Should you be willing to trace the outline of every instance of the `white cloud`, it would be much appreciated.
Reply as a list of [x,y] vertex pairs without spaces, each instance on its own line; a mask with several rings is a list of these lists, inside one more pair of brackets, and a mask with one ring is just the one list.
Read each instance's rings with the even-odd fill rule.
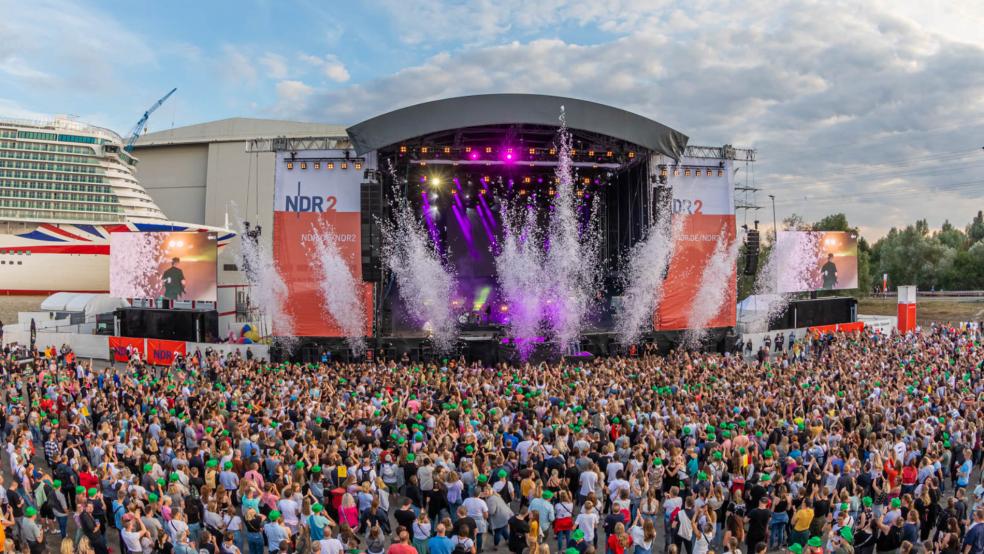
[[306,66],[315,67],[323,76],[331,81],[339,83],[346,82],[350,79],[350,75],[345,65],[337,56],[330,54],[320,57],[303,53],[298,54],[299,61]]
[[55,80],[53,76],[30,65],[22,58],[16,56],[12,56],[0,62],[0,72],[6,73],[10,77],[16,79],[22,79],[26,81],[41,85],[51,83]]
[[226,82],[235,85],[246,84],[250,85],[255,84],[258,78],[258,72],[250,57],[243,51],[239,48],[230,44],[227,44],[222,46],[222,56],[219,61],[217,69]]
[[309,97],[314,93],[314,89],[310,86],[300,81],[294,80],[285,80],[277,83],[276,87],[276,91],[278,106],[276,111],[283,113],[292,113],[296,110],[302,110],[306,109]]
[[[984,47],[946,36],[941,28],[924,28],[890,10],[869,6],[862,10],[834,9],[827,5],[769,1],[743,2],[736,13],[703,3],[684,13],[672,7],[635,11],[632,18],[601,3],[585,7],[572,4],[564,15],[508,10],[509,0],[496,11],[485,3],[475,4],[472,29],[504,34],[512,29],[537,28],[560,20],[609,27],[620,36],[598,44],[579,44],[557,39],[539,39],[446,51],[389,76],[341,88],[315,91],[294,117],[349,123],[402,106],[444,97],[489,92],[524,92],[554,94],[584,98],[629,109],[690,134],[693,144],[747,144],[760,149],[755,184],[775,193],[785,211],[799,211],[809,219],[844,210],[853,221],[877,230],[926,215],[936,226],[946,217],[959,222],[968,221],[977,205],[960,199],[981,190],[946,186],[931,193],[927,187],[980,179],[971,159],[962,165],[913,165],[919,172],[897,170],[874,179],[872,170],[897,166],[895,161],[947,151],[978,149],[984,112]],[[416,33],[438,32],[449,21],[463,21],[462,8],[411,2],[407,12],[429,20]],[[837,173],[846,164],[862,164],[869,169]],[[920,186],[936,202],[917,202]],[[902,184],[913,190],[908,196],[898,192]],[[898,222],[899,211],[913,214]],[[639,23],[661,21],[658,27]],[[850,199],[864,190],[857,203]],[[805,190],[813,199],[800,199]]]
[[283,79],[287,77],[288,73],[287,60],[282,56],[274,53],[268,52],[261,57],[259,61],[262,66],[267,70],[267,76],[273,79]]
[[28,119],[32,120],[47,119],[51,116],[47,114],[43,114],[24,107],[19,103],[9,99],[0,98],[0,117],[6,117],[18,119]]

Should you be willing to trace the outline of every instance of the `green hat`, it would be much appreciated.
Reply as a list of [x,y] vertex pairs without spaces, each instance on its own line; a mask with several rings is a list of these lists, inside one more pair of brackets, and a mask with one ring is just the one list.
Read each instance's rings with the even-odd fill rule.
[[52,487],[56,489],[60,489],[62,485],[62,483],[60,480],[56,479],[52,481]]
[[218,459],[212,458],[207,461],[205,465],[207,466],[205,467],[217,467],[218,463]]
[[655,466],[661,466],[662,464],[663,463],[661,459],[657,457],[657,458],[654,459],[653,464]]
[[866,497],[863,497],[862,502],[865,507],[869,507],[873,505],[873,501],[872,497],[868,496],[864,496]]
[[152,464],[148,463],[145,463],[143,467],[143,471],[146,473],[151,471],[152,469]]
[[553,492],[549,490],[545,490],[542,494],[542,498],[548,500],[549,500],[554,496]]
[[85,487],[80,485],[77,485],[75,489],[76,494],[84,494],[85,492]]
[[713,458],[716,460],[720,460],[724,457],[723,456],[722,452],[719,451],[715,451],[713,454]]
[[703,471],[699,471],[697,475],[697,480],[700,481],[704,481],[708,479],[708,477],[707,473]]
[[890,503],[891,507],[893,508],[897,508],[901,507],[901,500],[898,498],[893,498]]
[[840,507],[841,512],[842,511],[846,511],[849,510],[849,506],[848,503],[842,503]]
[[771,475],[767,473],[761,474],[760,481],[764,482],[768,482],[771,481]]
[[849,543],[854,543],[854,538],[852,530],[850,527],[842,527],[839,532],[841,537]]
[[578,550],[573,547],[569,547],[571,548],[567,548],[564,552],[564,554],[580,554]]
[[739,447],[738,452],[743,455],[746,453],[746,449],[743,447]]
[[150,493],[149,495],[148,493],[148,498],[149,502],[154,503],[158,501],[159,497],[156,493]]
[[295,468],[298,469],[303,469],[304,467],[304,463],[302,460],[298,460],[295,464]]
[[172,472],[169,477],[169,478],[171,482],[175,482],[179,481],[180,477],[178,473],[176,472]]
[[280,518],[281,514],[278,510],[273,510],[269,513],[268,518],[272,521],[276,521]]
[[802,554],[803,548],[801,544],[795,543],[788,547],[788,551],[794,554]]
[[323,505],[319,503],[316,503],[311,506],[312,511],[316,513],[320,513],[323,509]]
[[164,486],[166,482],[165,479],[161,478],[158,478],[156,481],[157,484],[161,486]]
[[231,461],[227,461],[223,464],[223,468],[226,470],[232,469],[233,465]]
[[808,540],[807,545],[814,548],[822,547],[823,542],[821,538],[817,536],[813,536],[815,537],[812,537]]
[[311,472],[314,473],[321,473],[322,469],[323,468],[319,465],[315,465],[311,468]]
[[497,474],[498,478],[505,478],[508,474],[505,469],[500,469]]
[[24,510],[24,515],[27,517],[32,517],[36,515],[37,515],[37,510],[33,506],[29,506]]
[[706,440],[712,442],[716,441],[716,435],[712,433],[708,434],[707,433]]
[[90,497],[90,498],[94,497],[98,494],[98,490],[95,488],[89,488],[87,492],[88,497]]
[[415,454],[413,453],[408,453],[406,457],[406,460],[409,462],[414,462],[415,460]]
[[772,458],[773,454],[771,450],[765,450],[763,454],[764,457],[768,459],[768,458]]
[[584,531],[580,529],[575,529],[571,536],[573,540],[578,541],[584,539]]

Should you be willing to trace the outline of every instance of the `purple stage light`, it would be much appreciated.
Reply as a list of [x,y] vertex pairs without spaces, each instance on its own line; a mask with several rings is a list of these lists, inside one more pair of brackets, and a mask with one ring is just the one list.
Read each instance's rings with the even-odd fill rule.
[[479,159],[479,155],[477,151],[473,151],[469,154],[469,158],[472,160],[477,160]]

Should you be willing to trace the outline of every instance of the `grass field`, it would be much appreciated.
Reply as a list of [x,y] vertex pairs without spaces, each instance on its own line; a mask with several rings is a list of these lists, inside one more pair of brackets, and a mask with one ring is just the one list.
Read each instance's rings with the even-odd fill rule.
[[[918,323],[967,321],[973,320],[978,321],[984,320],[984,299],[971,298],[953,298],[937,299],[917,299],[917,317]],[[859,301],[858,313],[865,315],[897,315],[897,303],[896,299],[864,298]]]

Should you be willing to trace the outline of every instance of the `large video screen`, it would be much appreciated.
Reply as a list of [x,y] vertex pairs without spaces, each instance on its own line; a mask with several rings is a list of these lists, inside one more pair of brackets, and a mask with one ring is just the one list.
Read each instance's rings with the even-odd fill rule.
[[858,237],[856,233],[836,231],[784,231],[779,233],[776,248],[778,275],[778,291],[782,293],[799,292],[818,290],[835,290],[856,289],[858,285]]
[[111,234],[110,247],[110,293],[115,297],[150,299],[162,298],[170,300],[217,301],[217,237],[215,233],[182,232],[120,232]]

